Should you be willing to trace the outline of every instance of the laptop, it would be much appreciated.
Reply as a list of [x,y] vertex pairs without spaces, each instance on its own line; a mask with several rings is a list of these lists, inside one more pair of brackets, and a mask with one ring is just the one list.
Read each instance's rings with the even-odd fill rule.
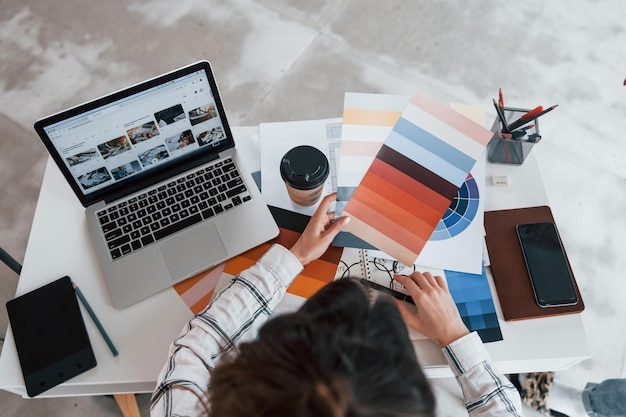
[[39,120],[33,126],[85,209],[89,231],[114,304],[118,308],[124,308],[258,245],[278,235],[279,230],[253,179],[240,160],[209,61],[201,61]]

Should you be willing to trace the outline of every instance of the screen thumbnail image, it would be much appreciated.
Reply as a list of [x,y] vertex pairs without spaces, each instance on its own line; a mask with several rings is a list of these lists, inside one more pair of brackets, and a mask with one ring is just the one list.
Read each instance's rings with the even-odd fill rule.
[[134,174],[142,170],[142,169],[138,161],[131,161],[131,162],[118,167],[111,170],[112,175],[115,180],[119,180],[123,178]]
[[214,145],[226,138],[222,127],[216,127],[208,131],[202,133],[198,135],[197,139],[200,146],[212,144]]
[[138,126],[134,127],[126,131],[133,145],[144,141],[152,138],[159,135],[159,132],[156,125],[155,121],[151,121]]
[[105,167],[102,167],[97,169],[78,177],[78,181],[84,189],[88,189],[108,181],[111,180],[111,176]]
[[211,119],[217,116],[217,112],[213,103],[207,105],[201,106],[189,111],[189,118],[192,126],[197,124]]
[[131,147],[127,137],[126,136],[122,136],[117,138],[98,145],[97,147],[101,154],[104,159],[114,156],[119,155],[131,149]]
[[155,113],[154,116],[159,126],[161,127],[172,124],[178,121],[183,120],[187,117],[186,116],[181,104],[176,105],[168,108]]
[[76,154],[66,158],[66,160],[70,166],[75,166],[80,164],[91,160],[98,157],[98,154],[95,147],[84,152],[80,152]]
[[192,134],[191,130],[187,130],[179,134],[168,138],[165,141],[167,148],[170,153],[183,148],[196,142]]
[[160,145],[156,147],[148,150],[139,154],[139,160],[144,167],[153,164],[157,163],[169,157],[169,155],[164,145]]

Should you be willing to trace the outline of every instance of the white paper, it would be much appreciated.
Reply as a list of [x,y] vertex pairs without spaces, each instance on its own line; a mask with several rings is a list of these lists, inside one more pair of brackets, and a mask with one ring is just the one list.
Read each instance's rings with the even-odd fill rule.
[[313,146],[325,154],[330,163],[330,174],[324,185],[322,196],[329,194],[336,189],[336,159],[335,154],[340,142],[341,118],[316,120],[269,123],[262,123],[259,127],[259,132],[261,155],[261,174],[262,194],[267,204],[273,206],[307,215],[312,216],[320,202],[308,207],[304,207],[294,204],[290,199],[280,173],[280,163],[284,154],[296,146],[305,145]]

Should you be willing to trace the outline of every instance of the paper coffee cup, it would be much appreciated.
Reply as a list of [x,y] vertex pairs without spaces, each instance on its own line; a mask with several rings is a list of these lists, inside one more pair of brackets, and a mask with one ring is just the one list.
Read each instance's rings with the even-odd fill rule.
[[325,181],[328,177],[330,170],[329,163],[324,153],[314,147],[306,145],[302,145],[289,150],[282,158],[280,166],[280,172],[290,198],[296,204],[302,206],[310,206],[316,203],[319,199],[323,191]]

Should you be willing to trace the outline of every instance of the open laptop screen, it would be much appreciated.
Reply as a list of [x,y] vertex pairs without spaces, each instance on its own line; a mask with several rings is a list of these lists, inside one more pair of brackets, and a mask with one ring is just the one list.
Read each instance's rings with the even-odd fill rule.
[[38,121],[35,128],[85,207],[94,201],[109,200],[142,188],[151,183],[204,162],[223,149],[233,146],[232,137],[208,62],[201,62]]

